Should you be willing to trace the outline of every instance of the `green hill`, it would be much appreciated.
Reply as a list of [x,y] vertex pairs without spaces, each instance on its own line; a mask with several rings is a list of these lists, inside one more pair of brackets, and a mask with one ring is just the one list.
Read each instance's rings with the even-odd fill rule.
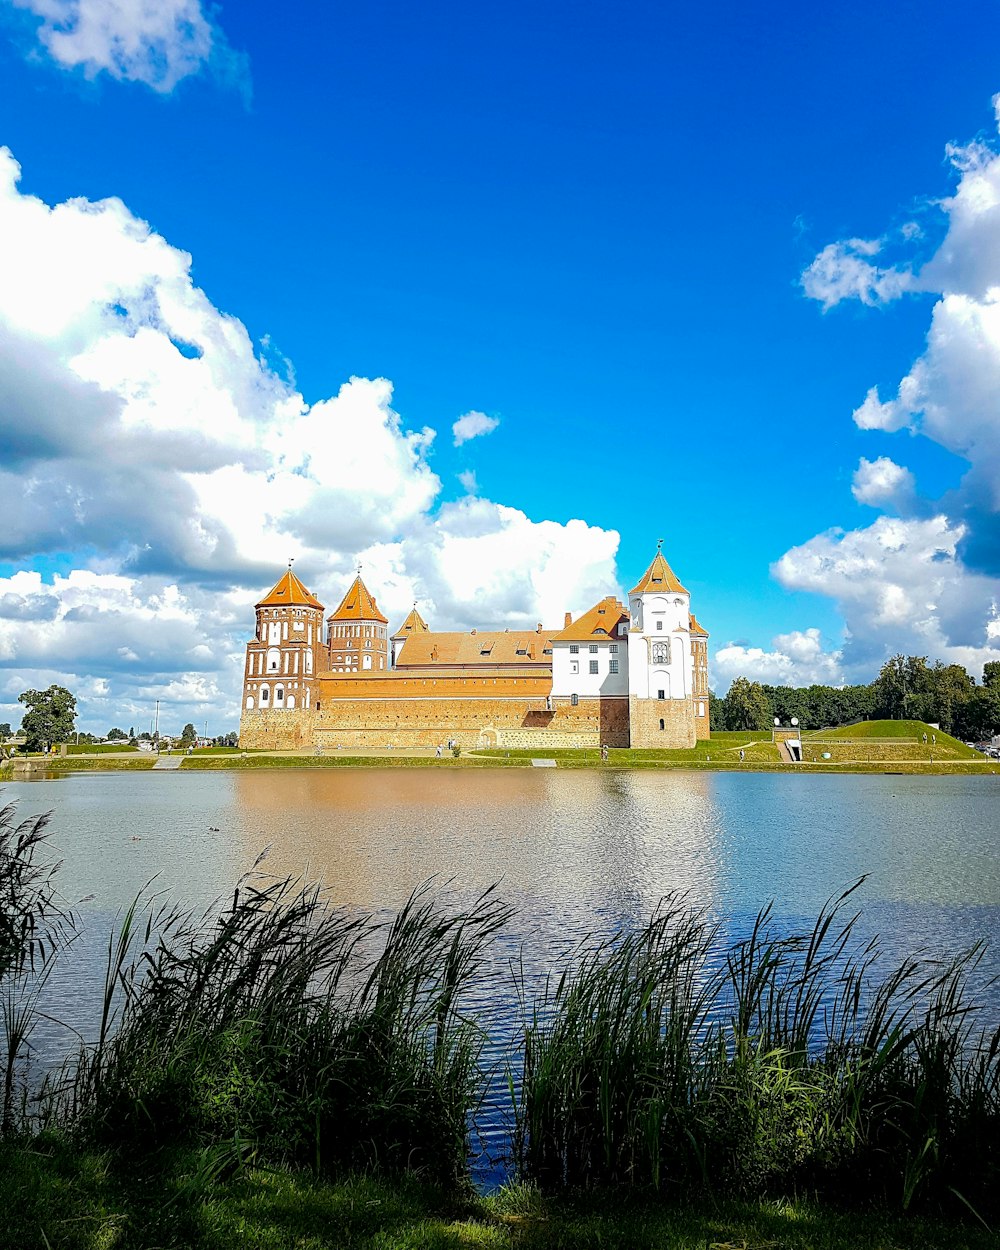
[[951,759],[984,759],[979,753],[952,736],[923,722],[915,720],[871,720],[837,728],[811,731],[802,736],[808,759],[818,751],[829,750],[834,760]]

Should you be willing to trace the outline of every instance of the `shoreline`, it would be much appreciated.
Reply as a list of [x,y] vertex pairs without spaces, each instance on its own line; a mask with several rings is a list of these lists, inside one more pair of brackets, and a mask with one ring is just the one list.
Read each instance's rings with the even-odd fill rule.
[[[647,771],[791,774],[804,772],[823,775],[1000,776],[1000,762],[993,760],[862,760],[786,762],[655,758],[626,760],[581,758],[555,753],[532,758],[552,760],[551,768],[616,772]],[[312,754],[264,751],[229,755],[181,757],[181,763],[168,771],[193,772],[216,771],[270,771],[332,769],[426,768],[445,769],[531,769],[532,757],[518,755],[503,756],[472,753],[455,758],[399,752]],[[79,755],[4,761],[0,768],[0,780],[43,779],[39,774],[94,773],[108,771],[148,772],[169,770],[154,768],[158,759],[134,754],[110,755]]]

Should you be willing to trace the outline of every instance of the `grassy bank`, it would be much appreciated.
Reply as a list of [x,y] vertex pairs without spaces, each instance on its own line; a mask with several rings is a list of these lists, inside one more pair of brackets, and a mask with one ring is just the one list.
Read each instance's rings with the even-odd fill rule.
[[218,1154],[208,1150],[167,1152],[137,1167],[120,1163],[113,1155],[79,1152],[57,1139],[37,1141],[32,1148],[0,1147],[0,1203],[5,1211],[0,1246],[7,1250],[144,1250],[154,1246],[214,1250],[451,1250],[476,1246],[489,1250],[929,1250],[994,1250],[996,1239],[979,1227],[913,1217],[838,1211],[803,1200],[679,1204],[673,1206],[625,1196],[554,1200],[526,1187],[514,1187],[486,1199],[440,1191],[411,1174],[389,1181],[368,1174],[324,1182],[302,1172],[246,1165],[234,1171],[221,1168]]
[[[399,752],[359,753],[326,750],[322,753],[211,748],[182,755],[182,770],[271,770],[349,768],[529,768],[533,759],[553,759],[561,769],[594,769],[864,773],[887,773],[937,775],[987,775],[1000,773],[1000,765],[946,734],[914,721],[871,721],[832,730],[813,731],[802,736],[803,762],[794,765],[783,758],[769,731],[753,730],[716,732],[690,749],[668,750],[611,748],[605,761],[598,747],[464,750],[459,757]],[[59,772],[153,768],[156,757],[148,754],[82,754],[34,758],[46,768]],[[9,762],[0,775],[11,776]]]

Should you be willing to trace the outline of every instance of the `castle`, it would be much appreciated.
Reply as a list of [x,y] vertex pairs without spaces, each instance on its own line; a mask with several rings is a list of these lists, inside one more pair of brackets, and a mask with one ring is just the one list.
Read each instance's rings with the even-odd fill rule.
[[426,747],[451,742],[463,748],[551,748],[597,746],[683,748],[709,736],[707,634],[690,611],[690,596],[657,547],[657,554],[624,603],[609,595],[574,620],[567,612],[562,629],[434,632],[414,607],[390,638],[387,621],[359,574],[335,611],[324,620],[324,607],[289,568],[256,607],[256,633],[246,650],[240,746],[253,749]]

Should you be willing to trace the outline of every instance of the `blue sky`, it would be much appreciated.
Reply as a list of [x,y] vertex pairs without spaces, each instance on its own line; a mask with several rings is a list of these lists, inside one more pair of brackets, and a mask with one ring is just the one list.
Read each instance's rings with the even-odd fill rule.
[[[560,616],[638,577],[660,539],[712,637],[714,686],[722,693],[738,672],[778,682],[867,680],[896,649],[978,665],[997,655],[999,429],[988,367],[973,394],[962,392],[964,348],[1000,362],[991,313],[994,161],[1000,6],[980,3],[801,6],[606,4],[202,6],[198,0],[165,0],[150,9],[98,0],[0,0],[0,144],[9,148],[7,251],[0,250],[0,361],[1,487],[19,519],[0,541],[0,718],[17,718],[16,692],[57,678],[76,688],[93,723],[141,717],[158,690],[182,718],[236,723],[239,648],[252,624],[252,605],[286,556],[331,607],[356,559],[391,617],[417,599],[441,628]],[[451,427],[466,413],[485,413],[484,433],[460,443]],[[883,406],[855,415],[874,386]]]

